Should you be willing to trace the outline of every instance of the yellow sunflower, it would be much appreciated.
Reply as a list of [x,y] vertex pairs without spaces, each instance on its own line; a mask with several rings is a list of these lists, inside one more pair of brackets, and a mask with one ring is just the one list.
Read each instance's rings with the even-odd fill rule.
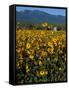
[[53,47],[53,46],[52,42],[48,42],[48,46]]
[[47,52],[43,51],[41,52],[41,56],[47,56]]
[[26,45],[26,49],[29,49],[31,47],[30,43],[27,43]]
[[39,61],[39,65],[42,65],[42,63],[43,62]]
[[46,73],[44,71],[40,71],[40,75],[42,76]]
[[54,48],[49,48],[47,49],[48,53],[52,53],[51,54],[54,52]]
[[35,57],[32,55],[30,55],[29,58],[32,59]]
[[48,75],[48,71],[45,71],[45,75]]

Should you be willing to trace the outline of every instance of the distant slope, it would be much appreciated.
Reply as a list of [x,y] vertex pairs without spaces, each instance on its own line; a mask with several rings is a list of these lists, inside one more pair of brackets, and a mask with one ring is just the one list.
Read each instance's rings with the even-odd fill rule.
[[65,22],[65,16],[57,15],[52,15],[42,11],[36,10],[31,11],[33,10],[25,10],[23,11],[18,11],[20,12],[16,11],[16,21],[20,21],[27,22],[35,24],[45,22],[59,24],[64,24]]

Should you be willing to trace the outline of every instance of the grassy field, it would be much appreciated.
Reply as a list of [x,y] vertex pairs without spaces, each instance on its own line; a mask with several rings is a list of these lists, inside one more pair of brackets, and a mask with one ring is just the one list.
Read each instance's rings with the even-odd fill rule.
[[45,30],[16,30],[16,67],[17,75],[16,73],[17,79],[17,83],[29,83],[50,82],[62,81],[66,81],[66,32],[61,30],[60,31],[56,31],[50,30],[49,31]]

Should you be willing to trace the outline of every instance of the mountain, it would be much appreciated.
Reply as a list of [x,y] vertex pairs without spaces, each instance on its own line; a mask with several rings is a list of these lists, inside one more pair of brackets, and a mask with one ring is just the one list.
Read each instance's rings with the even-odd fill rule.
[[27,22],[35,24],[46,22],[51,23],[60,24],[64,24],[65,22],[65,16],[57,15],[53,15],[42,11],[36,10],[25,10],[23,11],[16,11],[16,21],[22,21],[20,22],[24,21],[22,22]]

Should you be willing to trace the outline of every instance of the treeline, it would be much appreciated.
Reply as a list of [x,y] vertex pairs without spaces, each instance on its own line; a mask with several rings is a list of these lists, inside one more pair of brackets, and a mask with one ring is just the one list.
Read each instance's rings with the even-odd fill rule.
[[63,24],[53,24],[46,22],[37,24],[33,24],[26,22],[28,23],[22,22],[16,22],[16,29],[19,30],[19,29],[26,30],[56,30],[54,29],[59,30],[66,30],[66,26]]

